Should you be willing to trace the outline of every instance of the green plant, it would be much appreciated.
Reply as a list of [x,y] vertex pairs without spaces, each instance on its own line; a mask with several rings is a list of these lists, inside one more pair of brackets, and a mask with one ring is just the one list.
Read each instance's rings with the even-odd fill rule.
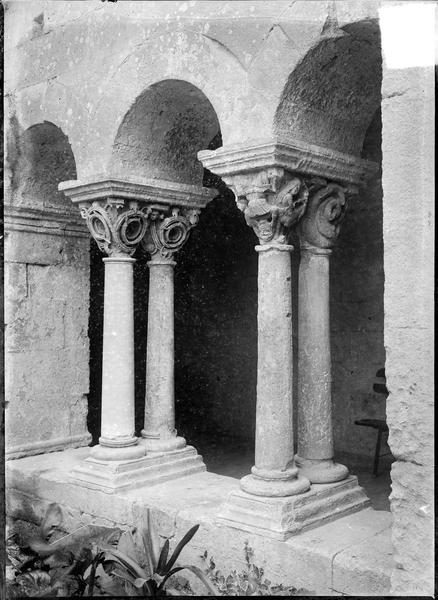
[[253,561],[254,553],[246,541],[244,547],[246,567],[241,571],[234,570],[227,576],[217,569],[213,558],[208,556],[207,550],[201,557],[207,565],[206,574],[218,589],[221,595],[226,596],[279,596],[302,595],[310,595],[306,590],[298,590],[291,586],[276,585],[264,577],[264,569],[256,566]]
[[[145,565],[140,564],[131,531],[85,524],[71,533],[64,535],[59,532],[63,521],[61,507],[51,503],[35,536],[30,537],[26,545],[19,545],[16,533],[7,538],[7,592],[8,598],[64,596],[148,596],[157,597],[167,595],[166,588],[170,578],[184,569],[191,571],[203,582],[210,595],[218,595],[214,587],[199,567],[191,565],[176,566],[176,562],[183,549],[196,533],[200,525],[193,526],[177,545],[169,557],[170,542],[166,540],[161,550],[157,536],[147,513],[147,528],[140,532],[145,556]],[[185,593],[188,589],[180,584],[179,591]],[[61,536],[54,540],[55,531]]]
[[100,543],[100,547],[104,554],[104,561],[116,563],[117,567],[112,573],[127,584],[130,592],[136,595],[140,595],[156,597],[167,595],[166,588],[169,579],[180,571],[187,570],[193,573],[204,585],[210,595],[215,596],[219,595],[214,587],[200,568],[193,565],[184,565],[176,566],[176,562],[182,550],[190,542],[200,525],[193,526],[183,537],[169,557],[170,544],[168,538],[161,549],[157,535],[150,521],[150,513],[147,514],[148,526],[141,532],[141,536],[146,563],[143,567],[140,563],[135,548],[131,532],[126,532],[131,539],[131,554]]
[[[25,544],[20,545],[17,534],[9,535],[6,541],[7,557],[7,592],[8,598],[22,597],[81,596],[85,593],[88,583],[87,571],[96,559],[96,543],[115,544],[123,531],[117,528],[102,527],[94,525],[84,525],[69,534],[63,535],[59,530],[63,521],[61,508],[54,503],[49,506],[35,535],[30,537]],[[107,590],[101,593],[119,593],[124,590],[119,586],[110,585],[107,580]]]

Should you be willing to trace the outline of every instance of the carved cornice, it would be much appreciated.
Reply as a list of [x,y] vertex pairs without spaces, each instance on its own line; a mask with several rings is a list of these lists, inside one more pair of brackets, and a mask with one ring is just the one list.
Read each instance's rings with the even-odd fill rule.
[[200,210],[217,195],[217,190],[196,186],[153,180],[123,180],[112,178],[97,177],[87,182],[70,181],[61,183],[59,187],[73,202],[78,205],[92,235],[98,244],[100,249],[108,254],[128,254],[133,255],[140,241],[153,256],[158,254],[163,258],[170,258],[186,241],[190,229],[197,223]]
[[203,209],[217,194],[217,190],[208,188],[158,180],[138,179],[131,179],[124,180],[102,176],[92,180],[84,181],[66,181],[59,184],[58,189],[66,194],[75,204],[88,203],[104,198],[129,201],[133,200],[147,205],[158,210],[171,206]]
[[223,178],[239,173],[246,173],[268,168],[281,168],[304,175],[321,177],[344,184],[362,185],[371,175],[377,171],[377,164],[357,157],[300,141],[286,142],[280,139],[254,141],[245,145],[237,145],[220,148],[214,151],[204,151],[198,152],[198,157],[204,167]]

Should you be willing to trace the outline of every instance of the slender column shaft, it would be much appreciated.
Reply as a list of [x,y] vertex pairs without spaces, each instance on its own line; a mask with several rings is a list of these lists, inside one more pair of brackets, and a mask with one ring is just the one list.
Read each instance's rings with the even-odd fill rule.
[[283,245],[274,245],[256,246],[259,253],[258,294],[258,360],[255,465],[252,469],[252,474],[243,478],[241,484],[243,490],[257,495],[270,496],[287,496],[303,492],[310,488],[306,478],[297,478],[298,470],[294,464],[293,434],[292,335],[291,272],[290,252],[293,246]]
[[175,427],[174,386],[174,270],[175,262],[167,259],[152,259],[148,264],[150,271],[148,314],[145,415],[144,427],[142,431],[143,443],[147,449],[154,451],[164,451],[177,449],[185,446],[185,438],[177,437]]
[[327,248],[319,248],[303,243],[301,250],[301,258],[299,271],[298,348],[298,454],[295,461],[302,469],[304,475],[313,483],[325,483],[338,481],[348,476],[348,470],[345,466],[333,463],[333,429],[332,425],[330,320],[329,305],[329,263],[331,250]]
[[134,364],[133,284],[133,267],[134,259],[124,256],[116,256],[102,259],[105,265],[104,315],[103,347],[101,435],[98,446],[93,448],[93,453],[96,458],[112,460],[134,458],[144,455],[144,450],[136,445],[138,441],[134,434],[135,427]]
[[258,279],[259,283],[258,306],[258,361],[255,466],[257,470],[274,471],[285,471],[293,467],[292,386],[292,318],[290,252],[288,247],[283,251],[272,249],[259,253],[259,264]]
[[332,250],[318,249],[314,251],[302,248],[299,272],[298,342],[298,455],[310,459],[332,459],[333,453],[331,402],[331,359],[329,321],[329,256]]

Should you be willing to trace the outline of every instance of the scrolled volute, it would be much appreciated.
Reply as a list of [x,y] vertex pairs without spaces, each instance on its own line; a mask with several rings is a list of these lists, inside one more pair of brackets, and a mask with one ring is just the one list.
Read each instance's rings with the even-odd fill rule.
[[143,245],[147,252],[151,254],[152,260],[159,258],[168,259],[172,259],[174,253],[178,251],[188,239],[191,229],[198,223],[200,211],[195,209],[188,209],[172,208],[168,216],[165,215],[170,210],[153,210],[150,215],[150,227],[143,241]]
[[338,237],[340,231],[340,227],[346,211],[348,189],[341,185],[318,178],[308,181],[308,185],[310,193],[306,211],[299,223],[297,229],[301,243],[309,244],[318,248],[331,248],[335,243]]
[[120,254],[132,255],[145,235],[148,228],[148,211],[138,207],[137,203],[133,202],[127,205],[122,201],[109,200],[105,202],[95,201],[90,205],[81,207],[81,215],[86,221],[89,230],[100,250],[110,256]]

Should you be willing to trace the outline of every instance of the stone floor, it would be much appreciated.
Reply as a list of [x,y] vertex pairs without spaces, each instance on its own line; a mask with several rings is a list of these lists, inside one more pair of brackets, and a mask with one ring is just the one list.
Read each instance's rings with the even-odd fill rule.
[[[390,469],[393,459],[390,455],[382,456],[379,462],[379,473],[377,477],[373,477],[373,457],[359,457],[341,453],[336,459],[349,467],[351,473],[357,476],[360,484],[365,490],[370,499],[372,509],[390,511],[389,496],[391,491],[390,480]],[[250,472],[251,467],[254,463],[254,453],[243,443],[239,444],[228,439],[226,444],[216,441],[206,443],[200,439],[198,446],[209,471],[218,474],[239,479]]]

